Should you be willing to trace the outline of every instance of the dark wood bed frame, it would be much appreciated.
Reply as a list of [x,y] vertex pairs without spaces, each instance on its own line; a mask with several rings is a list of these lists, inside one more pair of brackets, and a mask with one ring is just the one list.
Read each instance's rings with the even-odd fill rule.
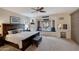
[[9,30],[12,30],[20,28],[24,29],[25,25],[23,24],[2,24],[3,30],[3,36],[5,37],[8,33]]
[[[1,25],[3,26],[3,37],[5,38],[8,33],[9,30],[15,30],[13,29],[23,28],[24,30],[25,25],[23,24],[5,24]],[[22,41],[22,46],[23,46],[21,50],[20,48],[20,50],[24,51],[26,48],[32,44],[32,39],[38,35],[40,35],[39,31],[38,33],[35,34],[23,40]],[[11,42],[5,41],[5,43],[10,45],[19,49],[19,47],[18,45]]]

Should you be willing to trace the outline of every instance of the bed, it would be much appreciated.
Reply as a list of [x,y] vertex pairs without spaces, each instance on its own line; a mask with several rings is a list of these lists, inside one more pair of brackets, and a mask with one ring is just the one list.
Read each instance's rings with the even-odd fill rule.
[[23,45],[27,45],[26,46],[31,44],[32,43],[32,39],[35,37],[40,33],[38,32],[20,32],[22,33],[10,34],[6,35],[6,39],[5,40],[12,43],[17,44],[19,49],[24,50],[24,48],[27,48]]
[[3,24],[3,35],[5,38],[6,43],[15,47],[21,50],[25,50],[26,48],[32,44],[33,37],[34,39],[36,36],[40,36],[40,33],[38,32],[34,32],[26,31],[14,34],[8,34],[8,32],[11,28],[12,29],[24,28],[24,25],[22,24]]

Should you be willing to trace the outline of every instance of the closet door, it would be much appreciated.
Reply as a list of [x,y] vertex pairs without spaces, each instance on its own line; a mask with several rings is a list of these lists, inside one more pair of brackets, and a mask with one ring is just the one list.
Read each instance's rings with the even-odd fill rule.
[[79,43],[79,10],[77,10],[77,11],[71,14],[71,36],[74,41],[78,43]]

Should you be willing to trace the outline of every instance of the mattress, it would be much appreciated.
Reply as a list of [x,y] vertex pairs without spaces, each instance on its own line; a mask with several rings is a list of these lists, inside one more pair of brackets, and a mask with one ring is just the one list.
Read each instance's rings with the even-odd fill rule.
[[22,40],[26,39],[35,34],[39,32],[20,32],[22,33],[10,34],[6,35],[6,39],[4,40],[11,42],[15,44],[18,44],[19,48],[22,48]]

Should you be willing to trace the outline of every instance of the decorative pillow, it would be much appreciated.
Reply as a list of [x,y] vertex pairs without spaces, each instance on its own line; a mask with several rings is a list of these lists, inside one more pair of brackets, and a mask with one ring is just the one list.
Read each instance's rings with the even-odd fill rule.
[[8,31],[8,34],[12,34],[12,31]]
[[12,34],[14,34],[18,33],[17,30],[12,30]]

